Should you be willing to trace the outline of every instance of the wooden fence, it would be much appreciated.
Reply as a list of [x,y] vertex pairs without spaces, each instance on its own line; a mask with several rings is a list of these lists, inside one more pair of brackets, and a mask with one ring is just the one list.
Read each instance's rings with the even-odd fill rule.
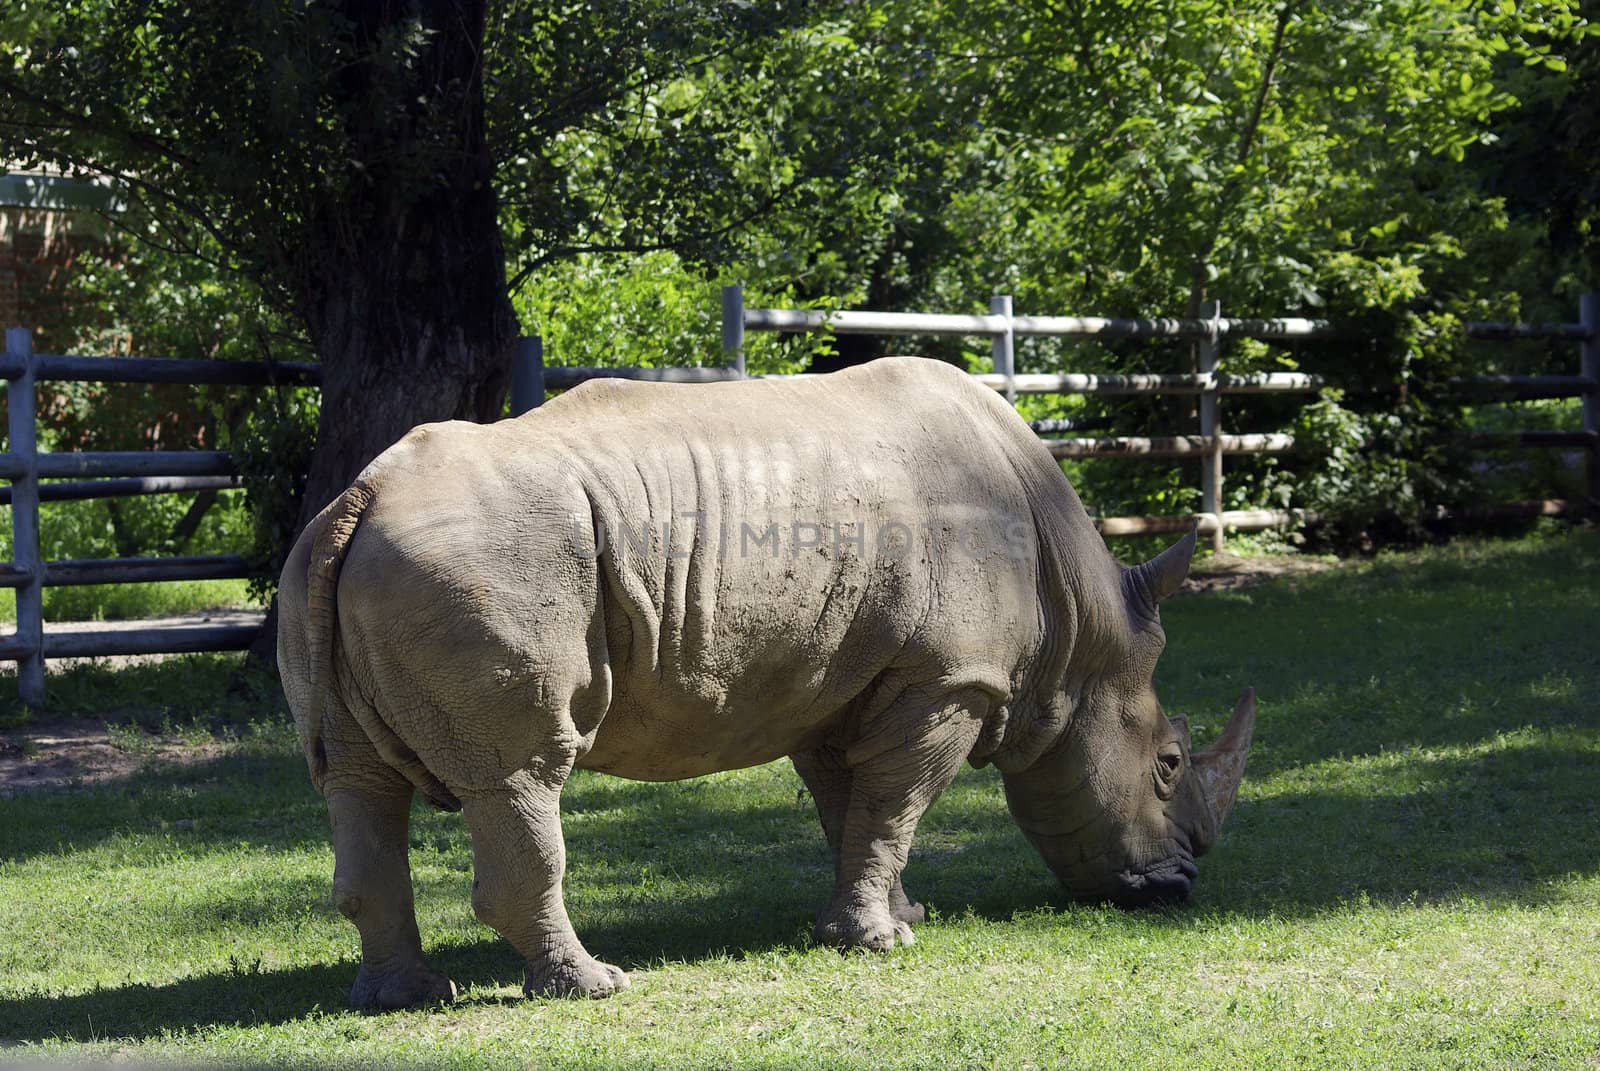
[[[9,381],[6,393],[9,450],[0,455],[0,477],[10,481],[14,561],[0,563],[0,586],[16,590],[16,632],[0,638],[0,660],[18,663],[19,696],[30,707],[43,704],[45,659],[129,654],[235,650],[248,648],[258,628],[253,625],[199,625],[170,628],[123,629],[52,634],[44,630],[43,587],[50,586],[249,577],[251,568],[242,557],[228,555],[43,561],[39,548],[39,503],[44,501],[212,490],[239,484],[232,456],[220,451],[46,452],[37,449],[36,382],[75,381],[253,385],[319,382],[320,370],[315,364],[276,364],[202,360],[35,355],[30,331],[7,329],[0,378]],[[68,481],[40,485],[41,478]]]
[[[1323,385],[1321,377],[1302,373],[1227,374],[1219,369],[1223,341],[1228,337],[1282,340],[1328,338],[1335,332],[1328,322],[1298,318],[1264,319],[1223,319],[1219,302],[1205,302],[1199,319],[1016,316],[1011,296],[995,296],[988,315],[962,315],[849,311],[833,312],[752,308],[745,306],[741,286],[728,286],[722,292],[722,342],[730,361],[726,367],[685,369],[607,368],[544,368],[544,387],[563,390],[591,378],[614,377],[694,383],[745,377],[744,344],[748,331],[803,333],[830,330],[839,334],[968,336],[992,338],[993,372],[972,377],[1015,401],[1019,394],[1182,394],[1198,396],[1198,435],[1044,438],[1055,457],[1199,458],[1202,462],[1201,511],[1185,516],[1097,517],[1094,523],[1106,535],[1131,535],[1186,531],[1195,524],[1221,550],[1226,531],[1280,527],[1304,518],[1300,511],[1222,509],[1224,455],[1278,453],[1294,449],[1293,436],[1282,434],[1228,434],[1222,426],[1220,398],[1225,395],[1315,391]],[[1014,340],[1023,337],[1197,340],[1196,374],[1025,373],[1016,369]],[[1068,429],[1049,421],[1034,426],[1042,433]]]
[[[1095,517],[1097,528],[1106,536],[1183,532],[1196,525],[1220,551],[1227,530],[1262,530],[1306,520],[1304,511],[1223,510],[1223,456],[1288,452],[1295,448],[1294,436],[1280,433],[1228,433],[1223,426],[1221,400],[1224,395],[1315,391],[1323,385],[1322,377],[1304,373],[1226,374],[1221,363],[1223,342],[1229,338],[1280,340],[1332,338],[1337,332],[1328,322],[1298,318],[1226,319],[1216,301],[1204,303],[1199,319],[1016,316],[1011,296],[992,297],[989,314],[973,315],[767,309],[746,307],[741,286],[728,286],[722,291],[722,343],[729,363],[722,367],[680,368],[544,367],[538,350],[526,350],[514,374],[514,392],[538,405],[547,389],[568,389],[593,377],[693,383],[745,378],[744,339],[750,331],[891,335],[946,335],[991,338],[994,372],[973,377],[1014,401],[1020,393],[1198,395],[1198,433],[1155,437],[1049,437],[1051,433],[1074,429],[1046,420],[1034,424],[1055,457],[1194,458],[1201,459],[1201,511],[1183,516]],[[1588,503],[1600,502],[1600,294],[1582,299],[1579,322],[1558,324],[1478,323],[1466,325],[1469,338],[1563,338],[1583,345],[1579,376],[1485,376],[1458,383],[1464,394],[1492,400],[1573,397],[1584,398],[1583,430],[1575,432],[1530,432],[1473,436],[1471,445],[1482,448],[1525,447],[1588,450]],[[1190,339],[1198,341],[1196,374],[1142,375],[1018,372],[1013,341],[1020,337]],[[1504,512],[1568,512],[1573,505],[1559,501],[1507,504]]]
[[[1582,427],[1576,431],[1529,431],[1475,434],[1469,444],[1479,448],[1581,449],[1586,451],[1586,500],[1581,511],[1593,514],[1600,506],[1600,291],[1582,296],[1577,323],[1527,323],[1481,322],[1466,324],[1467,336],[1486,340],[1559,339],[1580,345],[1579,375],[1483,376],[1457,382],[1466,398],[1523,400],[1580,397],[1582,401]],[[1529,503],[1529,510],[1546,513],[1576,511],[1571,503]]]
[[[1307,339],[1330,337],[1333,329],[1322,321],[1224,319],[1213,302],[1198,320],[1014,316],[1010,297],[995,297],[986,316],[859,312],[823,312],[745,308],[740,287],[723,292],[723,344],[730,360],[726,367],[680,368],[545,367],[539,338],[521,339],[512,368],[511,412],[518,414],[542,403],[548,390],[565,390],[595,377],[694,383],[745,378],[743,343],[748,331],[963,335],[992,338],[994,371],[973,378],[1013,399],[1024,393],[1183,394],[1199,396],[1199,434],[1158,437],[1048,437],[1071,428],[1059,420],[1034,423],[1055,457],[1201,458],[1202,511],[1188,516],[1096,518],[1103,534],[1124,535],[1183,531],[1197,523],[1218,548],[1227,529],[1253,530],[1291,523],[1301,514],[1274,510],[1222,511],[1222,458],[1229,454],[1277,453],[1294,449],[1292,435],[1225,432],[1220,403],[1223,395],[1316,390],[1322,379],[1303,373],[1230,375],[1221,370],[1221,349],[1226,338]],[[35,383],[43,381],[151,382],[248,386],[319,383],[321,370],[315,364],[35,355],[29,331],[10,328],[0,363],[0,379],[7,380],[9,451],[0,455],[0,477],[12,485],[0,498],[12,506],[15,561],[0,563],[0,586],[17,589],[17,630],[0,638],[0,661],[17,661],[20,698],[35,707],[44,701],[44,661],[51,658],[245,649],[254,638],[254,625],[208,625],[52,634],[44,630],[42,589],[60,585],[232,578],[251,575],[245,559],[229,555],[43,561],[39,550],[39,503],[45,501],[208,490],[239,486],[231,455],[217,451],[41,452],[37,449]],[[1581,343],[1580,375],[1479,377],[1460,386],[1487,398],[1583,397],[1583,429],[1576,432],[1527,432],[1473,437],[1476,447],[1584,448],[1588,453],[1588,503],[1600,503],[1600,306],[1599,294],[1583,298],[1579,322],[1559,324],[1470,324],[1466,331],[1475,338],[1559,338]],[[1014,340],[1019,337],[1197,339],[1198,372],[1187,375],[1116,375],[1019,372],[1015,366]],[[1560,512],[1569,504],[1544,502],[1526,505],[1529,512]]]

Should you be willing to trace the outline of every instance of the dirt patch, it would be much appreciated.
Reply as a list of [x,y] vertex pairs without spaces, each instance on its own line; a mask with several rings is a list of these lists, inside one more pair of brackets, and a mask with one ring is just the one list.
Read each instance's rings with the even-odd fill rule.
[[1338,560],[1330,557],[1286,555],[1242,557],[1224,553],[1195,562],[1182,589],[1187,592],[1198,592],[1236,589],[1287,576],[1304,576],[1336,569],[1340,564]]
[[57,791],[94,786],[125,778],[151,765],[196,762],[216,756],[224,748],[220,742],[198,742],[175,735],[149,734],[135,727],[112,729],[94,719],[73,719],[30,724],[0,733],[0,798],[10,798],[24,791]]

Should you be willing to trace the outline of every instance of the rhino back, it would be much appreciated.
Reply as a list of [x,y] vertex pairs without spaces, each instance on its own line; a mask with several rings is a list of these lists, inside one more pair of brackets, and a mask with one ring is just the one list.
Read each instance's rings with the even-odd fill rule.
[[[385,575],[407,574],[405,603],[423,622],[404,644],[412,653],[449,639],[435,672],[470,701],[478,737],[523,740],[556,730],[581,740],[582,764],[633,777],[668,779],[770,761],[838,727],[889,682],[946,680],[980,685],[1002,700],[1016,690],[1049,627],[1039,561],[1038,459],[1044,453],[1005,404],[945,365],[905,358],[813,380],[682,386],[617,382],[587,384],[517,422],[425,434],[390,461],[381,500],[388,504],[368,538]],[[395,603],[370,608],[392,631]],[[557,725],[495,724],[541,718],[555,708]],[[496,762],[517,761],[521,742]]]
[[1037,644],[1042,625],[1032,513],[991,407],[999,400],[945,365],[908,359],[812,380],[679,387],[612,383],[582,401],[572,453],[591,502],[598,543],[616,695],[586,765],[637,776],[673,755],[667,777],[767,761],[836,726],[884,686],[907,680],[971,680],[1003,696]]

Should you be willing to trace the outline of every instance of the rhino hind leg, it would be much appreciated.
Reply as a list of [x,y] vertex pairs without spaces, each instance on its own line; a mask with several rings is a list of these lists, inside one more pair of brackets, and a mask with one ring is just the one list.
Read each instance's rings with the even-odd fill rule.
[[413,787],[403,781],[396,784],[349,789],[333,788],[327,795],[335,855],[334,895],[337,909],[355,924],[361,937],[362,964],[350,996],[351,1006],[359,1010],[384,1011],[453,1000],[456,990],[450,978],[432,969],[424,960],[415,915],[408,855],[408,823]]
[[866,735],[843,749],[843,764],[850,776],[840,822],[840,779],[826,777],[818,802],[826,830],[831,822],[837,830],[835,889],[831,900],[818,919],[812,935],[818,943],[883,951],[914,942],[910,927],[924,912],[904,895],[900,879],[919,820],[950,783],[977,740],[988,701],[981,693],[940,691],[933,693],[905,692],[871,719]]
[[[842,750],[827,745],[789,757],[815,802],[832,858],[836,877],[839,869],[840,842],[849,801],[852,776]],[[923,905],[910,899],[903,887],[901,875],[897,873],[888,895],[890,916],[908,926],[924,922],[927,916]]]
[[571,761],[554,770],[531,769],[513,774],[493,792],[472,794],[463,800],[463,810],[472,835],[474,850],[473,907],[479,919],[502,934],[526,960],[525,994],[533,996],[605,997],[628,987],[627,975],[619,968],[594,959],[578,940],[565,910],[562,892],[565,851],[559,816],[559,794]]

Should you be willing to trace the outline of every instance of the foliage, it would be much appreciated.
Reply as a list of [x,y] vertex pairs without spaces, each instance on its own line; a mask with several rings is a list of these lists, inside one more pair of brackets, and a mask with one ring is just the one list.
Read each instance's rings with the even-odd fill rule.
[[[570,133],[587,128],[627,153],[636,118],[626,106],[642,87],[661,85],[711,56],[739,65],[806,5],[675,4],[654,0],[594,0],[553,11],[534,3],[438,0],[377,4],[346,0],[313,5],[277,0],[241,8],[120,0],[76,0],[65,4],[8,9],[0,42],[0,129],[16,162],[113,177],[162,246],[212,256],[219,266],[249,276],[275,311],[294,322],[324,364],[318,442],[303,494],[302,524],[370,459],[417,423],[441,418],[492,419],[501,408],[515,322],[506,287],[505,239],[521,262],[549,263],[572,255],[592,216],[612,203],[613,176],[596,170]],[[644,138],[636,154],[658,177],[625,216],[675,243],[692,239],[689,208],[705,207],[727,146],[696,133],[684,139]],[[271,491],[254,496],[256,505],[291,497]]]
[[[1497,140],[1468,157],[1490,191],[1504,198],[1512,215],[1539,237],[1544,255],[1533,258],[1524,270],[1548,281],[1547,291],[1562,301],[1600,285],[1600,134],[1600,53],[1591,40],[1586,47],[1574,49],[1561,61],[1568,64],[1560,79],[1534,78],[1503,60],[1500,75],[1517,79],[1519,103],[1501,126]],[[1579,10],[1591,24],[1600,21],[1600,2],[1583,0]],[[1534,315],[1545,319],[1545,307],[1535,306]],[[1557,306],[1557,316],[1567,311]]]
[[[40,507],[40,547],[43,560],[117,557],[123,555],[131,533],[152,532],[158,535],[150,542],[137,544],[137,550],[147,554],[174,553],[179,549],[156,542],[182,514],[182,502],[175,504],[162,495],[120,500],[117,524],[104,500],[47,502]],[[156,616],[247,605],[248,588],[243,581],[193,581],[181,582],[45,587],[42,604],[46,621],[109,620]],[[226,507],[208,513],[208,522],[182,550],[188,553],[236,553],[249,543],[248,518],[227,500],[239,492],[222,496]],[[0,528],[0,560],[14,559],[11,529],[8,524]],[[0,603],[0,621],[14,621],[16,600],[10,592]]]
[[[40,394],[40,446],[53,450],[233,449],[246,490],[48,503],[41,506],[41,550],[45,559],[245,553],[266,569],[281,561],[294,526],[316,421],[315,391],[276,392],[256,388],[63,382]],[[184,255],[157,244],[159,229],[135,213],[118,218],[109,242],[77,252],[65,282],[64,318],[41,325],[36,348],[98,355],[177,357],[248,361],[302,359],[306,346],[244,276],[218,272],[212,259]],[[50,620],[111,619],[242,605],[246,586],[226,581],[46,589],[45,612]],[[250,585],[250,595],[265,599],[273,584],[264,578]],[[10,532],[0,532],[0,555],[11,557]]]
[[[154,583],[136,583],[47,588],[44,597],[45,622],[130,620],[205,613],[210,611],[239,609],[249,606],[252,598],[248,582],[241,580],[203,580]],[[0,618],[13,618],[14,607],[0,607]]]
[[[189,249],[210,238],[215,256],[260,282],[280,308],[305,313],[307,279],[321,276],[315,258],[351,254],[386,196],[441,183],[464,134],[456,123],[469,85],[436,85],[417,98],[410,80],[427,67],[429,49],[464,47],[483,57],[488,134],[499,196],[513,222],[513,260],[553,261],[597,238],[595,218],[624,229],[612,239],[653,247],[667,245],[699,215],[733,187],[717,169],[732,132],[719,127],[659,128],[637,110],[644,95],[682,91],[684,78],[715,60],[737,75],[758,51],[747,51],[807,8],[803,5],[706,4],[689,7],[650,0],[589,0],[554,11],[533,3],[494,4],[477,39],[462,8],[461,25],[447,24],[430,4],[388,9],[272,2],[235,10],[168,2],[131,4],[115,0],[77,0],[57,5],[26,4],[8,15],[0,56],[0,86],[8,91],[0,116],[15,157],[116,176],[164,241]],[[635,202],[624,226],[616,217],[618,177],[596,169],[588,138],[603,139],[635,166],[656,168],[640,193],[659,210],[647,218]]]
[[[1069,904],[1009,818],[994,771],[966,770],[922,823],[906,885],[935,912],[912,947],[884,956],[841,956],[803,941],[832,873],[814,811],[784,763],[676,784],[633,783],[580,772],[564,793],[569,910],[594,951],[637,972],[631,989],[606,1001],[523,1001],[516,955],[471,914],[472,849],[459,816],[417,809],[409,843],[426,950],[465,988],[452,1007],[370,1017],[341,1010],[356,967],[356,934],[331,903],[327,820],[291,733],[243,725],[184,764],[160,764],[93,790],[12,798],[0,836],[0,891],[13,924],[0,931],[0,1029],[17,1059],[118,1057],[139,1062],[584,1067],[909,1067],[1398,1068],[1584,1067],[1600,1044],[1593,990],[1593,934],[1600,925],[1600,836],[1592,790],[1600,739],[1589,702],[1600,683],[1591,641],[1600,545],[1591,531],[1515,543],[1458,545],[1168,602],[1158,686],[1169,710],[1190,712],[1208,739],[1243,683],[1256,685],[1263,703],[1251,768],[1223,839],[1205,859],[1191,904],[1143,913]],[[186,679],[215,683],[221,668],[171,663],[95,673],[98,710],[138,700],[122,717],[157,726],[176,691],[171,723],[210,719]]]
[[614,260],[587,255],[551,267],[529,278],[512,299],[525,330],[542,336],[546,363],[556,365],[661,367],[721,363],[717,318],[717,293],[714,283],[683,271],[672,253],[654,252],[630,258],[619,272]]
[[[867,5],[790,43],[810,55],[785,67],[771,111],[811,110],[790,121],[795,150],[834,153],[835,174],[811,174],[797,165],[795,182],[828,211],[778,214],[750,231],[742,266],[762,277],[780,272],[851,300],[871,294],[878,307],[899,307],[908,299],[958,310],[1007,289],[1031,307],[1125,312],[1190,307],[1209,292],[1225,294],[1232,314],[1279,314],[1327,304],[1337,288],[1381,306],[1416,297],[1427,265],[1459,255],[1472,221],[1480,201],[1470,177],[1452,166],[1517,99],[1493,77],[1500,53],[1559,67],[1549,39],[1568,40],[1579,25],[1569,2],[1496,8],[1464,2],[1360,3],[1302,9],[1267,1],[1072,5],[1064,15],[1051,4],[906,5],[890,1]],[[756,141],[751,170],[775,165],[758,157],[786,146]]]
[[230,437],[233,459],[244,485],[244,504],[251,521],[251,540],[245,556],[261,574],[249,580],[251,596],[264,602],[276,592],[277,580],[298,533],[297,520],[301,515],[306,486],[306,477],[315,443],[319,410],[317,393],[308,388],[277,388],[266,394],[265,403],[245,414]]
[[[237,653],[203,653],[147,659],[77,659],[56,666],[51,674],[52,719],[67,711],[78,717],[93,716],[129,732],[178,732],[188,739],[210,744],[213,732],[225,738],[256,734],[274,722],[277,736],[294,732],[274,673],[242,665]],[[0,712],[16,699],[14,687],[0,698]],[[153,585],[125,585],[149,593]]]
[[[481,40],[457,41],[428,2],[366,20],[355,5],[264,3],[239,13],[184,4],[82,0],[9,12],[0,50],[0,122],[19,157],[120,175],[159,242],[198,251],[257,280],[268,304],[301,321],[325,359],[361,353],[323,306],[378,254],[409,247],[412,258],[380,270],[376,294],[448,295],[455,277],[385,213],[401,202],[452,206],[493,188],[516,308],[556,363],[715,363],[716,286],[739,279],[753,304],[982,311],[991,292],[1014,293],[1019,312],[1189,315],[1211,297],[1231,316],[1321,315],[1371,335],[1299,346],[1228,346],[1226,371],[1302,368],[1325,374],[1381,443],[1382,413],[1398,414],[1408,443],[1438,455],[1451,429],[1438,388],[1451,373],[1497,360],[1454,341],[1466,318],[1567,317],[1576,291],[1600,284],[1593,269],[1594,0],[1399,0],[1293,5],[1274,0],[1123,0],[1093,4],[1052,0],[680,5],[651,0],[587,0],[554,10],[514,0],[487,6]],[[895,348],[966,361],[978,351],[969,340],[760,339],[751,341],[752,368],[823,368]],[[1193,366],[1188,347],[1039,340],[1019,348],[1023,368],[1174,372]],[[1193,477],[1110,461],[1078,468],[1095,500],[1129,511],[1179,508]],[[1031,415],[1104,419],[1125,434],[1194,430],[1191,401],[1072,399],[1032,403]],[[483,129],[455,122],[471,113],[472,86],[448,77],[414,93],[437,50],[462,46],[483,59]],[[1237,474],[1273,473],[1254,496],[1310,506],[1327,494],[1303,462],[1237,463]],[[1391,505],[1438,505],[1458,495],[1454,470],[1384,482]],[[1280,398],[1230,401],[1229,427],[1251,431],[1286,429],[1296,417]],[[474,303],[494,286],[472,285],[438,315],[461,326],[500,320]],[[483,173],[458,169],[483,135]],[[377,320],[385,301],[368,300],[359,315]],[[477,232],[462,248],[486,249],[494,237]],[[449,334],[406,327],[400,340]]]
[[[286,359],[303,355],[303,347],[248,281],[236,275],[220,274],[209,260],[176,253],[157,244],[158,228],[135,212],[118,217],[108,242],[76,252],[65,278],[61,318],[39,325],[35,346],[43,352],[246,360]],[[61,382],[40,393],[38,407],[41,447],[54,450],[218,449],[238,431],[252,403],[250,388]],[[45,505],[43,531],[47,556],[72,558],[153,554],[239,552],[248,540],[248,521],[239,495],[212,492]]]
[[[730,357],[720,349],[720,282],[692,269],[677,253],[658,251],[638,254],[605,256],[585,254],[529,275],[512,298],[525,330],[542,336],[547,365],[670,367],[726,364]],[[831,350],[829,336],[784,336],[754,332],[746,337],[746,369],[753,374],[783,374],[804,371],[808,357]],[[807,301],[792,286],[779,292],[745,288],[747,305],[798,308]],[[832,309],[836,304],[811,301],[809,305]]]
[[[619,298],[643,284],[673,295],[652,313],[663,353],[709,359],[712,280],[742,279],[750,292],[791,296],[790,305],[982,312],[989,293],[1011,292],[1022,312],[1192,315],[1204,297],[1221,297],[1228,316],[1323,315],[1349,330],[1338,340],[1286,346],[1229,343],[1225,371],[1315,370],[1346,391],[1342,405],[1370,427],[1370,451],[1406,442],[1405,473],[1371,483],[1346,513],[1381,507],[1396,514],[1452,503],[1469,492],[1447,445],[1455,427],[1441,389],[1450,376],[1489,366],[1494,354],[1460,346],[1460,322],[1543,310],[1547,319],[1570,317],[1573,282],[1551,278],[1548,228],[1530,216],[1539,199],[1500,195],[1517,168],[1497,147],[1506,138],[1530,146],[1529,111],[1558,112],[1564,130],[1585,129],[1576,90],[1589,78],[1592,28],[1575,0],[1513,6],[1442,0],[1299,6],[1267,1],[934,4],[880,0],[814,18],[748,66],[714,60],[671,82],[642,85],[625,109],[668,148],[696,132],[739,130],[732,182],[767,193],[768,210],[745,218],[729,207],[713,217],[731,225],[719,242],[685,248],[684,266],[702,272],[699,305],[681,305],[682,279],[654,284],[661,261],[609,261],[605,272]],[[1112,461],[1068,466],[1090,500],[1106,513],[1188,510],[1196,474]],[[1167,345],[1032,340],[1019,345],[1019,366],[1029,370],[1178,371],[1193,368],[1193,353]],[[1109,420],[1117,433],[1156,435],[1195,429],[1191,400],[1094,399],[1030,400],[1027,414]],[[602,130],[571,135],[595,169],[614,173],[614,200],[590,222],[597,245],[637,224],[635,183],[647,189],[659,173]],[[1321,506],[1344,477],[1316,480],[1313,459],[1229,463],[1236,476],[1273,475],[1238,504]],[[971,340],[836,338],[822,350],[851,359],[909,350],[969,364],[978,354]],[[1228,427],[1251,431],[1288,430],[1297,399],[1230,399]],[[611,329],[631,352],[646,332],[582,311],[587,353],[605,349]],[[587,307],[559,271],[533,285]],[[1568,138],[1568,158],[1587,143]]]
[[1360,539],[1370,548],[1374,541],[1368,529],[1376,523],[1385,526],[1389,535],[1416,536],[1425,507],[1440,500],[1429,482],[1442,470],[1428,454],[1430,439],[1420,434],[1411,409],[1360,414],[1341,406],[1338,391],[1324,391],[1320,400],[1302,409],[1294,426],[1301,477],[1294,488],[1293,502],[1320,515],[1319,536],[1345,546]]

